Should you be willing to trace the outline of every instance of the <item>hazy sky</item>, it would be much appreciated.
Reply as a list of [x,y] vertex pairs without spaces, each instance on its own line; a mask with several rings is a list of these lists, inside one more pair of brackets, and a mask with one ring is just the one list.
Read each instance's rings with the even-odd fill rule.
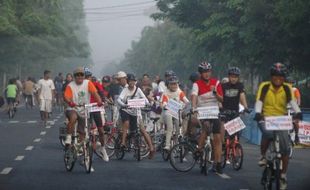
[[145,11],[156,5],[152,0],[84,0],[84,7],[86,14],[86,21],[89,31],[89,42],[92,49],[92,58],[95,63],[95,68],[93,69],[99,72],[104,66],[112,61],[117,61],[121,60],[126,50],[130,48],[132,40],[137,40],[140,38],[142,29],[146,26],[150,26],[154,24],[153,20],[143,13]]

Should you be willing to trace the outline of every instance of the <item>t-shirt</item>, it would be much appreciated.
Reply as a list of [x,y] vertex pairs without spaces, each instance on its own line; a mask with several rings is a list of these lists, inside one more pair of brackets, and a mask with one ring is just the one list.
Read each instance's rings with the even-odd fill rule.
[[25,82],[24,85],[24,94],[28,95],[32,95],[34,91],[34,83],[31,81],[29,80]]
[[9,84],[7,87],[7,89],[6,94],[7,98],[16,98],[18,87],[17,89],[17,85],[13,84]]
[[177,91],[173,92],[167,89],[163,94],[162,97],[162,102],[161,102],[163,106],[167,105],[170,98],[171,99],[172,99],[178,102],[188,103],[189,101],[186,97],[184,92],[182,90],[178,89]]
[[223,94],[223,101],[222,106],[223,104],[223,109],[228,110],[233,110],[237,112],[239,111],[240,95],[240,94],[244,92],[244,86],[243,84],[239,82],[235,84],[232,84],[229,82],[227,83],[222,84]]
[[48,100],[52,100],[53,98],[53,96],[52,91],[55,90],[54,82],[50,79],[46,80],[44,79],[40,79],[38,82],[38,88],[40,91],[39,98],[43,100],[43,99]]
[[219,103],[216,97],[213,93],[213,89],[214,90],[221,96],[223,96],[223,94],[222,87],[220,83],[217,79],[211,78],[208,83],[201,79],[197,81],[193,84],[192,95],[194,95],[198,96],[198,100],[197,105],[198,107],[202,107],[219,106]]
[[81,105],[88,104],[90,103],[90,99],[91,93],[93,93],[97,92],[97,90],[93,83],[88,80],[84,80],[82,84],[78,85],[73,81],[68,84],[64,93],[64,97],[67,99],[71,100],[73,102],[77,105]]
[[58,93],[62,92],[64,82],[63,84],[63,80],[62,77],[57,76],[54,81],[55,85],[55,88]]
[[[103,88],[101,84],[98,82],[91,82],[95,87],[98,93],[101,98],[105,98],[102,96],[104,96],[103,92]],[[90,103],[95,103],[96,101],[94,96],[92,94],[91,96]],[[102,100],[103,102],[103,99]]]

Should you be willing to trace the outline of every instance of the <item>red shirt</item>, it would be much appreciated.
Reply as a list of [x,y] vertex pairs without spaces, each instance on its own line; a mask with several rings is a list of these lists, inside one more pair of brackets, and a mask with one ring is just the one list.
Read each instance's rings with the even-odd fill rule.
[[[103,94],[103,87],[102,86],[99,82],[95,81],[97,82],[92,82],[95,87],[96,87],[97,91],[97,92],[100,94],[98,95]],[[90,103],[95,103],[96,101],[94,96],[92,95],[91,94]]]

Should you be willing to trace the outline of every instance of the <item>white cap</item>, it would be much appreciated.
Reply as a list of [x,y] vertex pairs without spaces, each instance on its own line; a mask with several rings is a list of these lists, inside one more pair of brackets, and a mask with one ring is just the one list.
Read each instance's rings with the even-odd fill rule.
[[123,71],[119,71],[116,76],[116,78],[122,78],[127,77],[127,74]]

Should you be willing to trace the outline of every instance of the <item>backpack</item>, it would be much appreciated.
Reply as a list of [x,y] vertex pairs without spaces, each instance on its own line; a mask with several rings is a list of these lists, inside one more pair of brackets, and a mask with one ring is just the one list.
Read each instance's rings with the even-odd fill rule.
[[[270,86],[270,83],[265,84],[262,88],[262,89],[259,99],[260,101],[264,102],[265,98]],[[288,104],[292,99],[292,96],[291,91],[288,85],[287,84],[283,84],[283,86],[286,96],[287,100],[286,100]]]

